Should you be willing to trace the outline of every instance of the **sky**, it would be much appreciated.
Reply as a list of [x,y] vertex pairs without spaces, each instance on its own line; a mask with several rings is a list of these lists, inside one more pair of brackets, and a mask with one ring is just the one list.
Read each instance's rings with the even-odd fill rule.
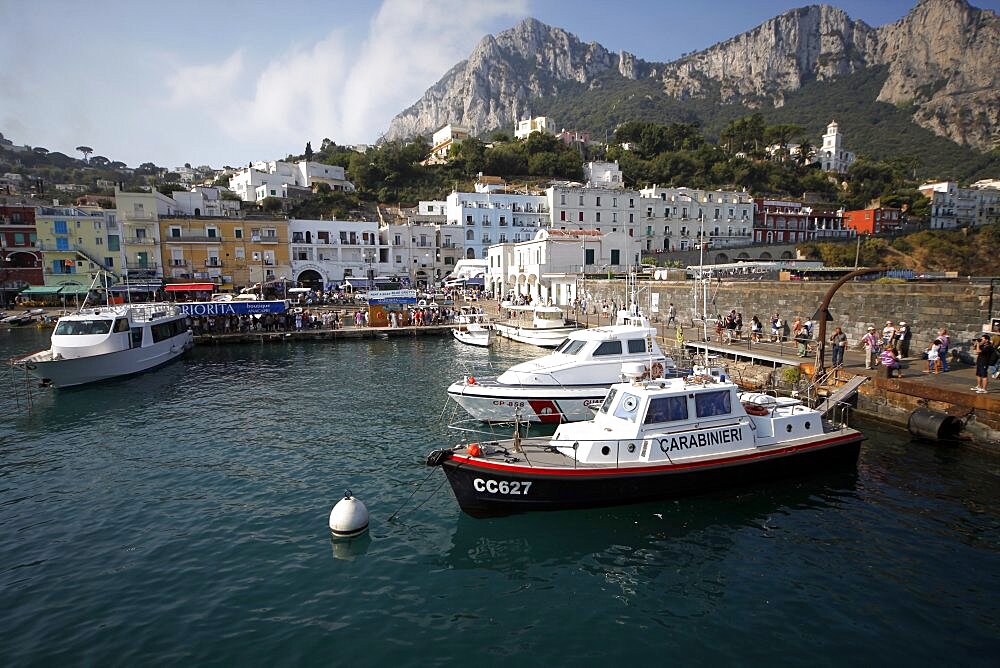
[[[597,42],[613,52],[626,50],[647,61],[666,62],[732,37],[807,1],[749,0],[680,1],[672,0],[419,0],[291,0],[281,3],[246,0],[240,3],[130,0],[0,0],[0,133],[12,141],[80,157],[75,146],[91,146],[97,154],[135,166],[148,161],[166,167],[210,165],[216,168],[302,153],[308,140],[317,150],[324,137],[342,145],[375,143],[394,116],[415,102],[454,65],[466,58],[483,36],[506,30],[528,15],[577,35],[584,42]],[[838,0],[830,2],[874,27],[903,18],[917,0]],[[973,5],[1000,11],[1000,0],[977,0]]]

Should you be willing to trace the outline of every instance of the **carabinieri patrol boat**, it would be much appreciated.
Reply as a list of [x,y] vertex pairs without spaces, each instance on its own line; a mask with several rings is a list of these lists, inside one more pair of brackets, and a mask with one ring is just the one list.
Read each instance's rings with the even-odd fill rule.
[[846,425],[847,407],[835,412],[833,421],[826,421],[820,412],[794,399],[742,392],[723,374],[713,375],[698,367],[690,377],[643,380],[646,370],[641,362],[622,365],[627,381],[613,385],[592,421],[560,425],[551,438],[521,438],[517,429],[512,439],[494,441],[460,425],[455,427],[474,435],[455,447],[432,451],[427,459],[428,466],[442,466],[462,511],[474,516],[492,516],[531,511],[619,505],[691,494],[843,464],[855,465],[864,435]]

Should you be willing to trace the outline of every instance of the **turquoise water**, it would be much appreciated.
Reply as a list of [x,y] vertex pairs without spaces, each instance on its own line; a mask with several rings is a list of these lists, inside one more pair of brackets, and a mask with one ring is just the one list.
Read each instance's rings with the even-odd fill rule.
[[[828,665],[899,662],[994,665],[1000,646],[1000,457],[980,450],[912,443],[905,433],[868,422],[860,425],[868,435],[857,470],[702,497],[612,509],[475,520],[461,515],[440,470],[423,466],[426,452],[454,440],[442,418],[446,385],[477,360],[507,365],[535,354],[535,349],[510,345],[490,354],[443,338],[202,348],[156,372],[88,388],[35,392],[31,415],[15,414],[7,376],[0,389],[0,665],[241,665],[592,665],[614,661]],[[326,524],[330,509],[348,487],[367,504],[373,518],[369,538],[347,546],[331,544]],[[44,347],[48,333],[26,330],[0,334],[1,356]]]

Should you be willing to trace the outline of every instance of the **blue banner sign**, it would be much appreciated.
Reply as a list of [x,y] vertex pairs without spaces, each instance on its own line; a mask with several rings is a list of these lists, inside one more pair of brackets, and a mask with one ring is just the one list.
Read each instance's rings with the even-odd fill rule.
[[368,301],[369,305],[389,304],[416,304],[416,290],[404,290],[373,290],[368,293]]
[[281,300],[271,301],[252,301],[234,300],[225,302],[186,302],[177,304],[185,314],[192,316],[217,316],[240,315],[253,315],[269,313],[284,313],[286,309],[286,302]]

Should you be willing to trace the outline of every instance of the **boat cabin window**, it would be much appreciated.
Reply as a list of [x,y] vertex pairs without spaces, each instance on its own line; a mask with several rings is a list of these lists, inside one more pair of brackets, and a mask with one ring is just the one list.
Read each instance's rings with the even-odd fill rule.
[[130,346],[133,348],[139,348],[142,346],[143,334],[143,330],[140,326],[135,328],[131,328],[131,333]]
[[566,339],[556,350],[556,352],[569,355],[575,355],[582,349],[586,342],[578,340]]
[[665,396],[663,397],[657,397],[650,400],[648,409],[644,420],[644,424],[650,424],[686,420],[688,419],[688,408],[686,396]]
[[113,320],[71,320],[59,322],[54,332],[57,335],[95,335],[106,334],[110,332]]
[[597,347],[593,353],[593,357],[612,355],[622,355],[622,347],[621,342],[617,340],[612,341],[604,341]]
[[129,323],[127,318],[119,318],[115,320],[115,322],[113,331],[116,333],[121,333],[128,332],[130,328]]
[[630,339],[627,341],[628,347],[628,351],[630,354],[639,353],[645,353],[647,349],[646,348],[646,343],[645,339]]
[[600,412],[607,414],[613,401],[616,394],[617,390],[613,389],[610,389],[601,406]]
[[728,389],[723,391],[706,392],[695,395],[696,415],[700,418],[731,414],[731,393]]
[[638,397],[629,393],[625,392],[615,408],[614,415],[616,417],[631,421],[635,421],[638,413],[638,407],[640,402]]

